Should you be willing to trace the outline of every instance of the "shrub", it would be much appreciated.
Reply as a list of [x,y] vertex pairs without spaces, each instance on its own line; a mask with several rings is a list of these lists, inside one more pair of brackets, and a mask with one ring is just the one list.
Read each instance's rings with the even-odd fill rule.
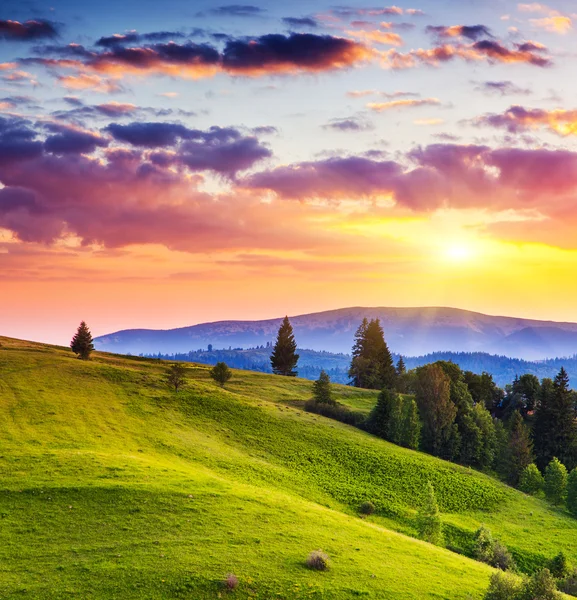
[[357,427],[361,427],[365,420],[365,415],[362,413],[357,411],[353,411],[340,404],[332,405],[331,404],[319,403],[313,399],[306,402],[304,407],[306,411],[317,414]]
[[558,586],[561,591],[566,594],[577,596],[577,569],[574,570],[558,583]]
[[544,480],[542,475],[536,465],[532,463],[525,468],[522,473],[520,478],[519,487],[520,490],[528,494],[535,494],[542,490],[544,485]]
[[165,375],[165,380],[168,387],[172,389],[177,393],[180,389],[186,385],[186,367],[180,363],[174,363],[166,370]]
[[503,571],[514,570],[516,565],[512,555],[506,547],[499,541],[495,541],[493,549],[493,561],[491,564],[493,567],[498,568]]
[[442,523],[432,483],[428,482],[428,493],[425,503],[419,511],[417,517],[417,526],[420,538],[432,544],[438,545],[442,545],[443,541]]
[[553,458],[547,467],[545,473],[545,479],[544,488],[547,499],[557,506],[563,502],[567,485],[567,471],[565,467],[557,458]]
[[513,558],[509,551],[501,542],[494,540],[490,531],[482,525],[476,533],[474,551],[474,557],[478,560],[505,571],[513,569],[515,565]]
[[567,508],[571,514],[575,517],[577,517],[577,467],[571,471],[568,478],[567,489],[567,498],[566,500]]
[[236,589],[238,587],[239,583],[238,578],[232,573],[228,573],[224,581],[224,584],[227,590],[232,591]]
[[313,570],[322,571],[327,571],[330,567],[330,561],[328,555],[322,551],[318,550],[310,553],[306,560],[307,567]]
[[313,398],[317,403],[322,404],[335,405],[336,403],[332,395],[332,388],[329,375],[322,369],[319,377],[313,384]]
[[232,372],[225,362],[219,362],[210,370],[210,375],[213,380],[222,387],[224,387],[225,383],[229,381],[232,377]]
[[520,600],[561,600],[561,595],[557,590],[556,583],[554,578],[548,569],[543,569],[533,575],[525,584]]
[[551,573],[555,578],[560,579],[566,577],[569,573],[569,567],[568,563],[567,558],[563,552],[561,552],[553,558],[549,563],[548,567]]
[[522,584],[520,580],[508,574],[499,572],[493,574],[490,581],[489,587],[484,597],[485,600],[513,600],[520,598],[520,594],[522,591]]
[[366,501],[361,505],[360,509],[360,513],[364,515],[372,515],[375,511],[375,506],[372,502],[368,501]]

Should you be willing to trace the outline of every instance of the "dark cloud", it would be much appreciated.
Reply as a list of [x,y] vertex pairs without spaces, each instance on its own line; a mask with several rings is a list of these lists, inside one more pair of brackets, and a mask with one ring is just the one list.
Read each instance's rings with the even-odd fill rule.
[[501,96],[516,95],[529,95],[533,92],[527,88],[522,88],[511,81],[507,80],[505,81],[486,81],[479,84],[476,89],[485,93],[492,94],[500,94]]
[[52,21],[44,20],[29,20],[24,22],[20,22],[11,20],[0,20],[0,40],[11,41],[32,41],[42,39],[55,38],[58,34],[58,25]]
[[150,148],[154,148],[172,146],[182,139],[189,139],[193,132],[183,125],[172,123],[148,122],[135,122],[126,125],[122,125],[114,123],[109,125],[106,129],[117,141],[125,142],[137,146]]
[[231,5],[224,5],[210,10],[210,14],[218,16],[250,17],[258,16],[265,13],[266,10],[254,5],[233,4]]
[[374,129],[374,125],[368,121],[355,117],[349,117],[351,118],[334,119],[322,126],[325,129],[330,129],[343,132],[355,132],[368,131]]
[[[482,40],[473,44],[473,49],[478,52],[483,54],[490,59],[500,62],[524,62],[541,67],[549,67],[552,63],[549,58],[540,56],[534,53],[534,49],[528,50],[517,48],[517,50],[511,50],[496,41],[486,40]],[[547,49],[540,45],[539,52],[545,51]]]
[[294,17],[286,17],[282,19],[283,23],[289,27],[294,28],[318,28],[318,23],[315,18],[309,17],[296,18]]
[[111,36],[104,36],[97,40],[96,46],[108,48],[120,45],[133,44],[141,44],[151,42],[162,42],[199,36],[206,35],[206,30],[197,28],[187,33],[182,32],[166,31],[153,32],[141,34],[135,31],[132,31],[121,34],[115,34]]
[[550,110],[526,108],[515,104],[502,113],[490,113],[473,120],[475,125],[505,129],[510,133],[519,133],[534,129],[544,128],[555,134],[563,136],[577,135],[577,110],[568,110],[562,109]]
[[65,154],[74,153],[78,154],[91,153],[98,147],[107,147],[108,141],[97,134],[86,131],[80,131],[66,127],[54,125],[49,125],[48,129],[55,132],[55,134],[47,137],[44,142],[44,150],[49,153],[56,154]]
[[14,162],[31,159],[42,154],[43,148],[42,142],[36,140],[37,134],[30,122],[19,118],[10,118],[0,116],[0,164],[8,164]]
[[481,25],[468,26],[464,25],[457,25],[453,26],[426,26],[426,33],[434,34],[437,37],[444,39],[448,38],[461,37],[476,41],[484,37],[492,38],[493,36],[490,30],[487,26]]

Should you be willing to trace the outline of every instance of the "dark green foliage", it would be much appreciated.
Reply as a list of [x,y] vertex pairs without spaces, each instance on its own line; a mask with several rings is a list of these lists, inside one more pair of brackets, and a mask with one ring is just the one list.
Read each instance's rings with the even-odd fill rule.
[[567,490],[566,505],[569,512],[575,517],[577,517],[577,467],[570,472],[568,477],[567,486]]
[[532,463],[525,468],[521,475],[519,482],[519,489],[528,494],[535,494],[542,490],[544,485],[544,480],[542,474],[534,463]]
[[210,374],[213,380],[222,387],[232,378],[232,372],[229,368],[225,362],[219,362],[211,369]]
[[400,356],[397,362],[396,369],[396,373],[399,377],[405,374],[406,372],[406,366],[404,360],[402,356]]
[[575,454],[577,447],[577,433],[573,395],[569,389],[569,379],[566,370],[562,368],[552,383],[548,380],[543,381],[539,398],[540,403],[536,415],[534,433],[536,460],[537,465],[542,469],[555,457],[570,468],[577,466]]
[[533,456],[529,430],[525,424],[520,413],[517,410],[512,416],[508,424],[508,441],[504,466],[504,474],[506,481],[511,485],[518,486],[521,475],[527,466],[533,462]]
[[379,395],[377,402],[368,419],[366,427],[371,433],[398,445],[417,450],[419,443],[421,426],[416,402],[411,398],[405,398],[389,389],[384,389]]
[[369,321],[365,318],[355,333],[355,341],[352,351],[352,358],[349,373],[352,383],[356,387],[372,389],[395,388],[397,374],[393,362],[392,356],[384,338],[384,334],[379,319]]
[[464,378],[473,399],[476,404],[481,404],[486,407],[488,411],[493,411],[502,398],[502,391],[495,383],[491,374],[484,371],[479,375],[470,371],[464,371]]
[[317,403],[334,405],[337,403],[332,396],[332,391],[330,378],[326,372],[322,370],[317,380],[313,384],[313,398]]
[[327,571],[330,567],[330,561],[328,555],[323,552],[323,551],[320,550],[311,552],[307,558],[306,563],[309,569],[320,571]]
[[549,464],[545,470],[544,487],[545,495],[550,502],[556,505],[560,505],[563,503],[567,486],[567,468],[555,457]]
[[422,435],[422,448],[436,456],[449,457],[454,456],[458,433],[453,426],[457,413],[457,409],[450,399],[451,380],[440,366],[436,365],[427,365],[417,369],[417,388],[416,399],[423,424]]
[[417,527],[420,538],[432,544],[439,545],[443,545],[443,528],[438,506],[433,486],[430,481],[428,483],[426,500],[420,509],[417,515]]
[[82,360],[88,360],[91,354],[94,350],[93,339],[90,331],[86,323],[82,320],[71,342],[70,346],[73,352]]
[[574,569],[564,578],[557,584],[560,591],[566,594],[573,596],[577,596],[577,569]]
[[181,363],[175,363],[166,369],[165,374],[165,380],[168,387],[177,393],[186,385],[186,367]]
[[354,411],[343,405],[337,403],[333,404],[319,403],[312,399],[305,403],[305,410],[308,412],[321,415],[352,426],[362,428],[366,420],[366,417],[364,413],[358,411]]
[[292,327],[286,315],[279,329],[277,339],[270,359],[273,372],[278,375],[295,377],[298,373],[296,369],[299,357],[296,353],[297,346],[294,336]]
[[364,515],[368,515],[366,516],[372,515],[375,511],[375,506],[372,502],[368,501],[365,501],[360,507],[359,512]]
[[559,552],[550,562],[548,567],[552,575],[557,579],[561,579],[569,575],[570,568],[568,562],[566,555],[562,552]]

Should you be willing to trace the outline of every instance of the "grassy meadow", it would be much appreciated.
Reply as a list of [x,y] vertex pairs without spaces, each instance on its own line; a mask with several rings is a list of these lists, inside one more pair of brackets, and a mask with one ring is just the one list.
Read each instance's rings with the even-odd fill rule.
[[[96,353],[89,362],[78,360],[66,349],[0,337],[0,598],[77,599],[332,598],[482,598],[492,570],[466,557],[474,531],[483,523],[510,549],[519,565],[529,573],[562,550],[577,563],[577,520],[541,500],[524,495],[486,475],[423,454],[398,447],[343,424],[301,410],[311,393],[311,381],[238,371],[223,390],[209,378],[209,367],[189,365],[187,387],[176,395],[163,384],[164,362]],[[446,526],[447,543],[456,553],[415,540],[415,514],[425,494],[428,479],[433,483]],[[337,401],[367,413],[376,400],[376,393],[335,385]],[[307,554],[321,548],[331,559],[331,570],[321,573],[306,569]],[[376,505],[376,514],[361,519],[358,506],[368,499]],[[229,572],[238,576],[239,588],[228,592],[222,583]]]

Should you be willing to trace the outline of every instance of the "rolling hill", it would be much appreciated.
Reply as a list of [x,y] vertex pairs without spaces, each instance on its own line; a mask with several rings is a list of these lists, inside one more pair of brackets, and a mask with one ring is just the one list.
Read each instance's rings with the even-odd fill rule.
[[[189,366],[189,386],[177,395],[163,385],[164,362],[96,353],[90,362],[79,361],[65,349],[0,337],[0,597],[45,599],[86,598],[211,598],[228,596],[221,583],[229,571],[237,575],[240,585],[231,598],[481,598],[492,570],[455,552],[431,546],[415,539],[415,516],[429,481],[433,481],[446,525],[447,541],[454,550],[466,555],[475,529],[483,522],[510,548],[520,566],[529,573],[562,550],[575,561],[577,520],[535,498],[528,497],[481,473],[395,446],[350,427],[302,411],[302,404],[310,395],[310,382],[236,370],[225,390],[214,385],[205,366]],[[338,400],[365,411],[375,403],[375,393],[336,386]],[[311,572],[303,564],[309,552],[321,548],[331,556],[332,568],[326,573]],[[378,507],[375,516],[359,518],[359,505],[368,499]]]
[[[454,308],[346,308],[332,311],[290,317],[297,341],[301,348],[334,352],[350,352],[355,330],[364,317],[381,319],[387,340],[393,352],[407,356],[418,356],[438,351],[471,352],[483,352],[530,360],[540,360],[550,357],[567,356],[577,354],[577,323],[558,323],[508,317],[490,316]],[[187,352],[212,345],[216,348],[246,348],[264,345],[273,341],[281,321],[279,318],[262,321],[226,321],[202,324],[171,330],[125,330],[98,337],[95,341],[98,349],[111,352],[137,354]]]

